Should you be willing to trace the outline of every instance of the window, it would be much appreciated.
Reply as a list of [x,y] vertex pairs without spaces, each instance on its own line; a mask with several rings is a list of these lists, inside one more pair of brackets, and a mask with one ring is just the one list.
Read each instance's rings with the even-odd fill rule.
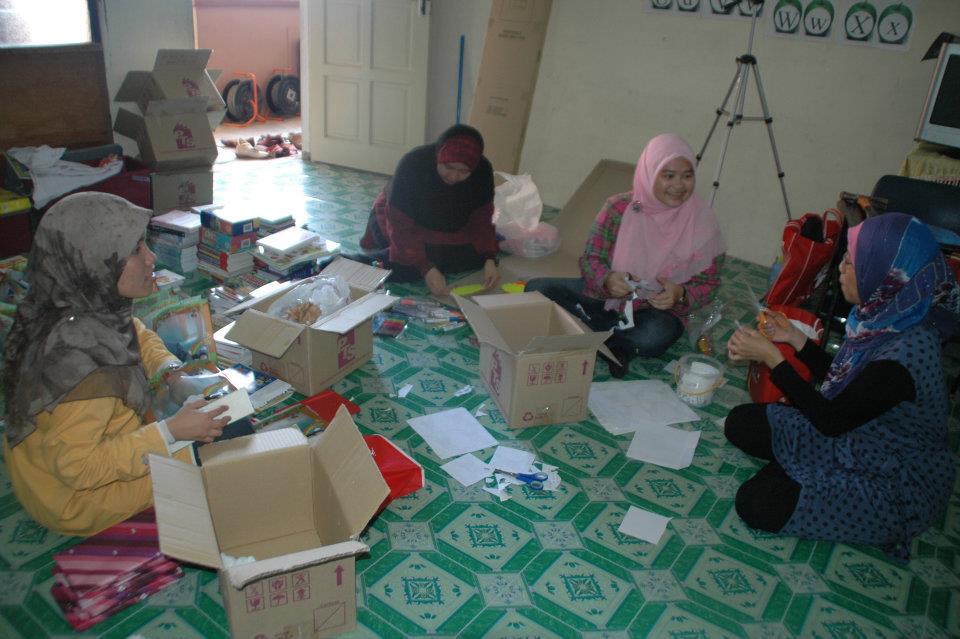
[[99,40],[96,18],[95,5],[96,0],[0,0],[0,47],[51,46],[74,44],[87,44]]

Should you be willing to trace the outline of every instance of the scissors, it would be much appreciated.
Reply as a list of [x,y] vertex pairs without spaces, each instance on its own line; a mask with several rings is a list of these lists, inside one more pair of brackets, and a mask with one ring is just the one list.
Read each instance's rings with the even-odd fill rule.
[[531,490],[542,490],[545,482],[548,478],[547,474],[543,472],[527,473],[515,473],[506,471],[498,470],[498,472],[516,479],[528,485]]

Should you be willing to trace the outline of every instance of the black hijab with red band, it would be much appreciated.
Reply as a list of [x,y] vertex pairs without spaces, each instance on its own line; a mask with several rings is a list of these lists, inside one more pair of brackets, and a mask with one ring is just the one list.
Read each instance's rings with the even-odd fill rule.
[[[388,187],[388,202],[426,229],[444,232],[457,231],[464,227],[475,210],[492,202],[494,194],[493,171],[489,162],[483,155],[483,138],[477,130],[467,125],[455,125],[444,132],[435,143],[417,147],[403,156]],[[438,174],[437,165],[442,162],[460,162],[471,168],[470,176],[461,182],[451,185],[445,183]]]

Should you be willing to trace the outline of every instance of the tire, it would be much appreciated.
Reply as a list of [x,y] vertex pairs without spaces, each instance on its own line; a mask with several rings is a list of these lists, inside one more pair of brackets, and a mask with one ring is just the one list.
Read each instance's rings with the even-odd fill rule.
[[278,74],[272,77],[267,85],[266,95],[268,107],[275,115],[288,117],[298,114],[300,110],[300,85],[298,76]]

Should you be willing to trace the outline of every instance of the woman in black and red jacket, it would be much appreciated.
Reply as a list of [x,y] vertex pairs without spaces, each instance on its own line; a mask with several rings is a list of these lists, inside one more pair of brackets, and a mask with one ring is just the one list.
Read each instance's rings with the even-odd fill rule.
[[446,274],[483,269],[485,287],[492,287],[499,278],[496,262],[497,242],[492,220],[494,191],[492,165],[483,155],[483,138],[477,130],[465,125],[456,125],[445,131],[435,143],[415,148],[402,157],[393,176],[375,200],[365,233],[359,244],[367,257],[381,260],[385,268],[392,269],[391,281],[414,281],[422,278],[433,295],[442,296],[448,293]]

